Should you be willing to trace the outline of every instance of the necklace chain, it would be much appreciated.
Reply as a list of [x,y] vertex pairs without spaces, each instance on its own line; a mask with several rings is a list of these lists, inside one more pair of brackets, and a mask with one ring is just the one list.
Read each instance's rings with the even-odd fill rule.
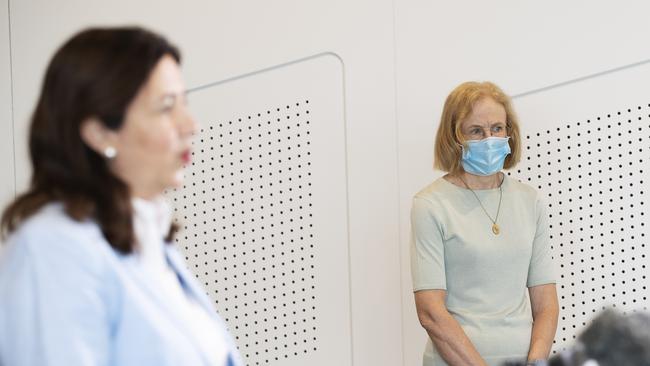
[[477,194],[470,188],[463,178],[459,175],[458,177],[468,190],[470,190],[478,202],[483,211],[492,223],[492,230],[495,235],[497,235],[501,232],[497,221],[499,216],[502,199],[502,190],[503,178],[499,185],[499,201],[498,208],[496,214],[495,219],[492,218],[486,210]]

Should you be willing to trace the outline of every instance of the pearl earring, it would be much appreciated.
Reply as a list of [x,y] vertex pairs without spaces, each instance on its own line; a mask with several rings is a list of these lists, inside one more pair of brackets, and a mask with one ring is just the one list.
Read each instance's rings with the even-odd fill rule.
[[104,149],[104,156],[108,159],[113,159],[117,155],[117,151],[114,147],[110,146],[109,146]]

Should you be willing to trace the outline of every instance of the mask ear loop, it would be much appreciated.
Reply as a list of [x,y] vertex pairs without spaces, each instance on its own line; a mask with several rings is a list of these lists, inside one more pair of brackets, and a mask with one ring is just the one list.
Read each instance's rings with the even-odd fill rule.
[[506,136],[504,136],[508,138],[508,143],[510,143],[510,140],[513,138],[511,137],[512,129],[511,124],[509,120],[506,120]]
[[[457,133],[455,133],[456,140],[455,142],[456,146],[460,148],[461,157],[461,159],[467,146],[467,140],[461,138],[461,136]],[[460,143],[461,139],[463,142],[464,143]]]
[[467,143],[459,144],[461,143],[456,142],[456,146],[460,148],[460,152],[461,160],[464,157],[465,153],[467,150]]

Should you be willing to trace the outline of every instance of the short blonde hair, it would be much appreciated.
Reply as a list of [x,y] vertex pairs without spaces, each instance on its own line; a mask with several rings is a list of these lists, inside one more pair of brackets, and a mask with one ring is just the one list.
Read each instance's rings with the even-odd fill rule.
[[490,98],[503,106],[506,113],[506,131],[508,136],[511,153],[505,158],[504,169],[509,169],[513,167],[519,162],[521,153],[520,133],[518,119],[512,107],[510,98],[493,82],[465,82],[456,87],[449,95],[446,100],[444,106],[435,140],[434,155],[434,168],[453,174],[464,172],[461,161],[462,150],[460,144],[465,144],[465,139],[461,131],[461,124],[472,113],[473,107],[477,102],[485,98]]

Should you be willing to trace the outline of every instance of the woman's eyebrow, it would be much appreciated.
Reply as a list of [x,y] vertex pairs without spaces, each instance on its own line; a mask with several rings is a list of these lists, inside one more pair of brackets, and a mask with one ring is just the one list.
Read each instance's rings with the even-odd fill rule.
[[[490,127],[496,125],[501,124],[505,125],[505,122],[487,122],[487,125]],[[485,126],[483,125],[477,124],[473,124],[466,127],[467,128],[471,128],[478,127],[482,128]]]
[[178,97],[179,93],[171,92],[166,92],[160,96],[159,99],[160,100],[166,99],[168,98],[172,98],[174,99]]
[[179,97],[178,93],[171,92],[167,92],[160,96],[156,99],[156,103],[162,104],[165,105],[173,105]]

